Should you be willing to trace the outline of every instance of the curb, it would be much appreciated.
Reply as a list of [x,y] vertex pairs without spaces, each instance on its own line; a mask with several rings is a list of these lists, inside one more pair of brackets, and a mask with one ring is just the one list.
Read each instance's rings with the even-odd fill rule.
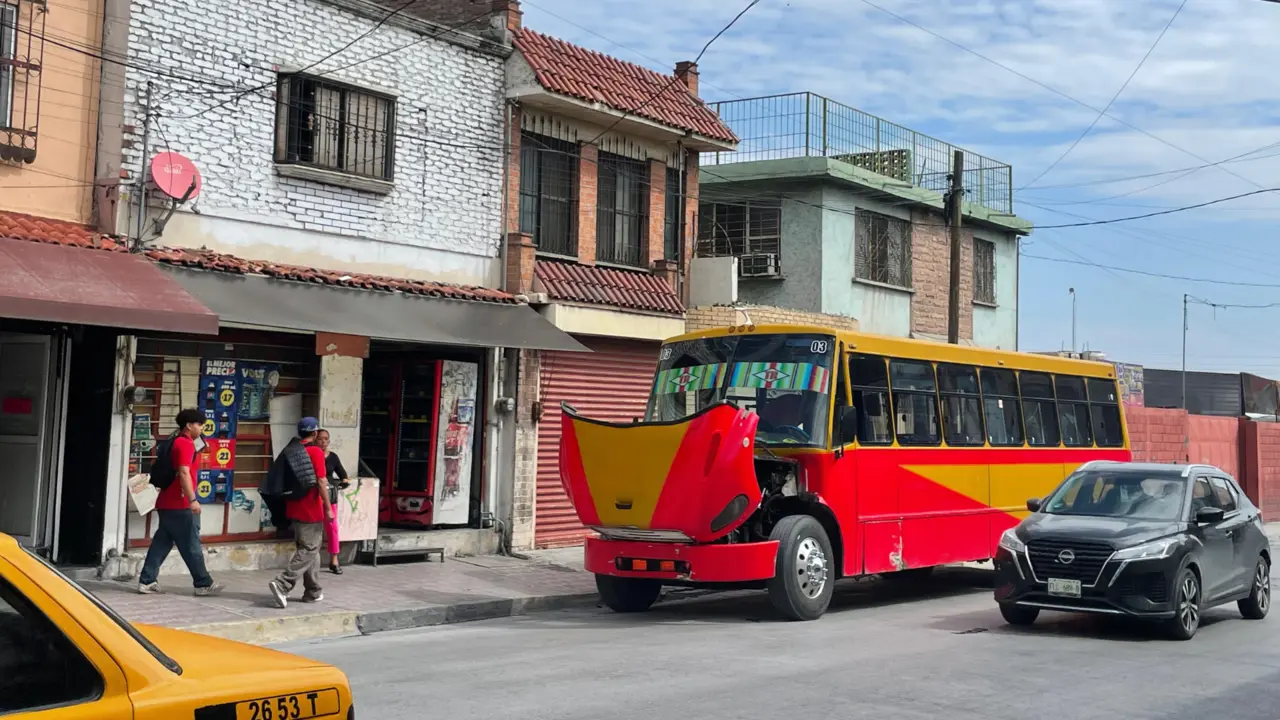
[[345,611],[187,626],[178,629],[255,645],[260,645],[361,635],[457,623],[513,617],[533,613],[598,606],[598,593],[522,597],[393,610],[365,612]]

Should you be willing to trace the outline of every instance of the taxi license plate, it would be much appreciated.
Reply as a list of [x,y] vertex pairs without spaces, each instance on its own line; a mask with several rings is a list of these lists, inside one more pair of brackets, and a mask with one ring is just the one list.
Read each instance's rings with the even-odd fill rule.
[[263,698],[236,703],[236,720],[299,720],[336,715],[342,710],[339,695],[336,689],[322,690]]
[[1048,592],[1050,595],[1075,598],[1081,597],[1081,583],[1079,580],[1059,579],[1049,578],[1048,581]]

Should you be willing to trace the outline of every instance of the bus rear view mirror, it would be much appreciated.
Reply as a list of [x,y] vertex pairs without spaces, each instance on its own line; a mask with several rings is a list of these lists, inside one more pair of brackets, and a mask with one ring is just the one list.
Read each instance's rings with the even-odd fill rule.
[[856,408],[852,406],[845,406],[840,409],[838,421],[838,444],[843,445],[851,443],[856,439],[857,433],[857,419],[858,413]]

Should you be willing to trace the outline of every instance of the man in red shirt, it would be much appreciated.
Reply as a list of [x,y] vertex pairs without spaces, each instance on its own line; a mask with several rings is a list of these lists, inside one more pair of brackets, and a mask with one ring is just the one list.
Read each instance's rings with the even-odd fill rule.
[[304,485],[315,483],[302,498],[286,501],[286,515],[291,520],[295,533],[296,550],[283,572],[268,584],[278,607],[286,608],[288,596],[300,580],[304,586],[303,602],[318,602],[324,598],[318,579],[320,563],[319,552],[324,532],[324,523],[334,510],[327,500],[329,495],[324,453],[315,443],[320,428],[315,417],[305,417],[297,425],[298,438],[283,450],[276,462],[288,462],[286,455],[297,451],[295,443],[301,446],[310,462],[315,475],[305,479]]
[[217,595],[223,588],[213,580],[206,570],[199,531],[199,517],[201,510],[194,487],[193,470],[196,451],[195,440],[200,437],[205,420],[204,414],[196,409],[183,409],[177,416],[178,433],[171,446],[171,459],[175,474],[173,481],[158,494],[155,505],[159,525],[154,531],[139,579],[139,593],[152,594],[160,592],[157,577],[160,567],[175,544],[192,577],[196,596]]

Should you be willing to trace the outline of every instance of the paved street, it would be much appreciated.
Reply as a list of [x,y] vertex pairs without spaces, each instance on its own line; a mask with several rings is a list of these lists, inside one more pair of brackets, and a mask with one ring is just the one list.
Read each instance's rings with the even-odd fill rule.
[[762,595],[719,596],[674,602],[642,617],[623,617],[600,610],[574,610],[493,621],[288,645],[285,649],[340,665],[352,678],[360,716],[389,720],[430,717],[464,720],[512,717],[533,720],[589,720],[843,718],[1125,718],[1273,720],[1280,716],[1280,616],[1256,623],[1242,620],[1233,605],[1208,613],[1198,637],[1187,643],[1166,642],[1152,632],[1071,616],[1046,615],[1030,632],[1005,627],[979,572],[959,570],[945,573],[926,591],[904,591],[873,581],[841,585],[831,613],[816,623],[775,622]]

